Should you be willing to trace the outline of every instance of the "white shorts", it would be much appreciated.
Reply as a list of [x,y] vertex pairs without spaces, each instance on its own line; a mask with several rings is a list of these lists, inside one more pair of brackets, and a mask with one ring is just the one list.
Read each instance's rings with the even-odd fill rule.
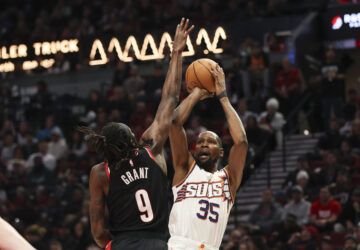
[[168,249],[171,250],[219,250],[219,248],[214,247],[210,245],[199,241],[195,241],[191,239],[179,236],[171,236],[168,242]]

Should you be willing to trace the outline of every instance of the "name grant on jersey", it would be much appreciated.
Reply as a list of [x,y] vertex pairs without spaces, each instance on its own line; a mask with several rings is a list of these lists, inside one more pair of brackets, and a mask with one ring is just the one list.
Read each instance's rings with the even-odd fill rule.
[[136,170],[135,168],[130,171],[126,171],[125,174],[121,175],[121,178],[126,185],[128,185],[132,182],[136,180],[143,179],[147,179],[148,177],[148,167],[141,167]]

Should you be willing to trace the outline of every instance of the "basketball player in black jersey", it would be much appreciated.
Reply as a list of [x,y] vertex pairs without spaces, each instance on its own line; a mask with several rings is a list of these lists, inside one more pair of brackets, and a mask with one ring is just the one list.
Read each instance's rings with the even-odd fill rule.
[[[181,84],[182,68],[182,52],[186,44],[187,37],[194,26],[189,27],[189,21],[183,18],[177,27],[173,45],[172,55],[168,71],[162,92],[162,97],[153,123],[144,133],[138,142],[129,127],[121,123],[110,123],[103,127],[100,135],[83,126],[79,130],[87,135],[88,142],[94,147],[95,151],[104,157],[104,162],[93,167],[90,176],[90,219],[92,235],[99,246],[108,249],[134,250],[140,249],[153,250],[167,249],[168,222],[167,185],[167,180],[166,176],[167,170],[163,152],[163,146],[169,134],[173,112],[178,102]],[[105,203],[109,212],[109,231],[104,228]]]

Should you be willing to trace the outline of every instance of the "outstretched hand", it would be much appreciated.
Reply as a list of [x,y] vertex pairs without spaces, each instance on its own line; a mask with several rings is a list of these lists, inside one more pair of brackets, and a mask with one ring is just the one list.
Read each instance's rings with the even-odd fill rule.
[[225,79],[225,75],[222,68],[217,64],[216,64],[215,68],[213,65],[211,68],[211,73],[213,76],[215,80],[215,91],[216,95],[218,95],[222,93],[224,91],[226,91]]
[[173,47],[173,51],[178,52],[182,52],[185,47],[188,35],[194,29],[194,25],[193,25],[189,28],[188,29],[189,23],[189,19],[188,19],[182,18],[180,24],[177,25],[177,27],[175,35],[174,40],[172,43]]

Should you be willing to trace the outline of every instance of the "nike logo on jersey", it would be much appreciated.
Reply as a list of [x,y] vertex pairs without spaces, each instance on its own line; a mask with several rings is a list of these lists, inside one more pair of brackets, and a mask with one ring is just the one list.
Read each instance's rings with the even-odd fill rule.
[[128,185],[132,182],[136,180],[143,179],[147,179],[148,177],[148,167],[141,167],[137,169],[135,169],[135,168],[130,171],[126,171],[125,174],[121,175],[121,178],[126,185]]

